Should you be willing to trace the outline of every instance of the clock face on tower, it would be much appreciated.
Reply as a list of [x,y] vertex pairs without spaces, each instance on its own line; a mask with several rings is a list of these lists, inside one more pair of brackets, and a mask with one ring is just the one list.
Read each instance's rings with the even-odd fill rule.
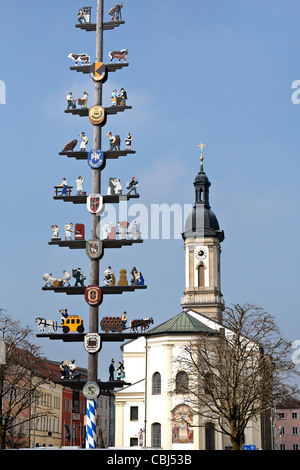
[[195,250],[195,257],[200,260],[202,260],[206,258],[207,256],[207,249],[204,247],[197,247]]

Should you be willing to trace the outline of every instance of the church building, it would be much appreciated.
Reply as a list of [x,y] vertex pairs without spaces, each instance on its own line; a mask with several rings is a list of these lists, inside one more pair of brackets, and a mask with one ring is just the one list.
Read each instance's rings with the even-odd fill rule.
[[[218,335],[222,325],[222,316],[225,306],[221,290],[221,244],[224,239],[224,233],[220,228],[217,218],[211,209],[209,199],[209,191],[211,184],[204,170],[202,150],[204,146],[201,142],[201,167],[194,181],[195,193],[195,202],[193,210],[187,217],[182,237],[184,241],[185,263],[185,286],[184,295],[181,301],[181,312],[163,323],[149,330],[148,335],[126,343],[122,347],[126,378],[130,385],[115,393],[115,447],[143,446],[149,448],[157,447],[167,450],[223,450],[231,446],[230,440],[218,431],[218,423],[211,420],[196,422],[199,418],[193,416],[192,410],[186,403],[187,401],[180,384],[189,380],[188,373],[177,368],[176,360],[182,353],[182,347],[192,341],[208,335]],[[252,444],[261,449],[261,432],[259,419],[248,426],[245,436],[245,444]]]

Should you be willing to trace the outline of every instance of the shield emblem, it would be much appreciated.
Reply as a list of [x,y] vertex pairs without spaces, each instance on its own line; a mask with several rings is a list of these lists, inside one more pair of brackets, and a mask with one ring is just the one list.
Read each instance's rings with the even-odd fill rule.
[[102,167],[104,163],[104,152],[100,150],[94,149],[92,149],[92,150],[88,152],[88,162],[89,166],[93,169],[97,169]]
[[89,258],[94,259],[100,258],[102,254],[103,248],[102,243],[100,240],[96,239],[95,240],[91,240],[87,241],[86,246],[86,251]]
[[95,353],[100,351],[102,345],[101,344],[101,338],[99,334],[97,333],[87,333],[84,338],[84,346],[87,352],[91,353]]
[[100,105],[93,105],[89,110],[89,118],[90,122],[94,125],[98,125],[102,123],[104,123],[106,115],[105,113],[105,109]]
[[90,68],[90,74],[91,78],[95,81],[103,81],[106,75],[106,68],[103,62],[95,62]]
[[91,195],[87,197],[87,208],[90,213],[99,215],[101,213],[104,211],[104,207],[103,198],[100,194],[91,194]]
[[92,306],[98,305],[101,303],[102,299],[102,292],[100,287],[96,285],[91,285],[85,288],[85,299],[88,304]]

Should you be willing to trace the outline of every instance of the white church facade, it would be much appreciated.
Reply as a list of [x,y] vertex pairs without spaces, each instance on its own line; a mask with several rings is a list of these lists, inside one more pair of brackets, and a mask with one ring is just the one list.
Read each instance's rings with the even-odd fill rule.
[[[203,168],[203,159],[201,151],[201,168],[194,181],[195,193],[195,203],[193,211],[187,218],[183,235],[185,254],[185,287],[184,296],[181,301],[181,313],[148,331],[148,335],[126,343],[122,346],[124,367],[126,372],[126,381],[132,384],[115,393],[115,447],[125,447],[142,446],[148,448],[161,448],[167,450],[223,450],[231,446],[229,438],[219,432],[217,421],[201,418],[193,414],[192,409],[188,405],[188,398],[179,385],[189,380],[189,373],[178,368],[178,359],[183,353],[183,347],[193,341],[201,341],[201,337],[209,335],[216,336],[222,327],[222,313],[225,307],[224,300],[221,291],[221,271],[220,266],[221,244],[224,239],[224,232],[220,230],[218,221],[209,204],[209,188],[211,184]],[[261,448],[261,427],[260,418],[248,425],[245,436],[245,443]]]

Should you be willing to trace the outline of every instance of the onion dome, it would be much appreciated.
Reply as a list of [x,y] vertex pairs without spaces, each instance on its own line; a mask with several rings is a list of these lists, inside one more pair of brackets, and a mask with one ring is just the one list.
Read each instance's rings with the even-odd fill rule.
[[188,216],[185,223],[185,228],[182,234],[183,239],[210,237],[217,237],[221,243],[224,239],[224,231],[220,230],[219,224],[216,216],[211,209],[209,202],[209,190],[211,183],[203,168],[203,161],[202,150],[201,153],[201,165],[199,173],[197,174],[194,182],[195,192],[195,203],[193,211]]

